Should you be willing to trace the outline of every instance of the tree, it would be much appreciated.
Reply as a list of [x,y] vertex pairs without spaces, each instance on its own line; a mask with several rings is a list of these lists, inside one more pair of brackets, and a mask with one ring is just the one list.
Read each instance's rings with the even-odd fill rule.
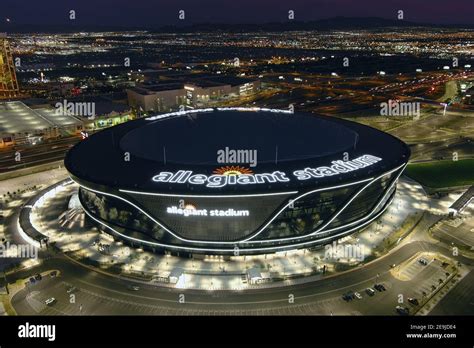
[[118,212],[116,208],[114,207],[110,209],[109,214],[109,218],[112,220],[116,220],[118,217]]

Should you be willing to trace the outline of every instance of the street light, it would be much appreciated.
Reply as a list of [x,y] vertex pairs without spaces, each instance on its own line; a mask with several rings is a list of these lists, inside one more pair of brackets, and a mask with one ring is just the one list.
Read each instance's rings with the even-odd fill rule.
[[5,282],[5,288],[7,292],[8,295],[9,293],[8,282],[6,276],[6,272],[4,269],[3,273]]

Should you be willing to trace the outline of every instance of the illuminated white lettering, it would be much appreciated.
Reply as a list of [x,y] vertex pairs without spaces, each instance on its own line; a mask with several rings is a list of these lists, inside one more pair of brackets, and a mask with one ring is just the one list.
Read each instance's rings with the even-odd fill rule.
[[[200,185],[205,185],[211,188],[220,188],[229,185],[240,185],[288,182],[291,181],[283,171],[275,171],[271,173],[242,174],[236,175],[221,175],[215,174],[208,176],[204,174],[193,174],[193,172],[188,170],[179,170],[175,173],[169,172],[162,172],[154,176],[152,180],[159,183],[172,183]],[[303,170],[296,170],[292,173],[295,178],[300,181],[304,181],[313,178],[319,178],[341,174],[349,172],[370,166],[382,160],[381,158],[370,155],[364,155],[352,160],[343,161],[341,160],[332,161],[332,166],[323,166],[315,168],[308,167]]]
[[200,209],[190,208],[182,209],[175,206],[167,207],[166,210],[167,213],[173,215],[181,215],[185,217],[196,216],[203,216],[208,217],[206,216],[217,217],[243,217],[250,216],[249,210],[236,210],[231,208],[224,210],[214,209],[209,211],[206,209]]

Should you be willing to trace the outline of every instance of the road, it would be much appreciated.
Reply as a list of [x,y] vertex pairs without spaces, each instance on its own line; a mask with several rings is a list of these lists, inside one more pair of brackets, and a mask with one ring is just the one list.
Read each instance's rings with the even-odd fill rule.
[[[326,315],[395,315],[395,308],[399,294],[404,294],[405,298],[421,293],[421,286],[426,282],[433,283],[430,278],[432,271],[427,268],[411,281],[400,281],[391,275],[389,265],[401,263],[422,250],[437,251],[451,257],[451,252],[442,246],[426,242],[412,242],[398,249],[384,257],[355,270],[309,283],[295,285],[284,287],[241,291],[203,291],[172,289],[150,285],[137,284],[141,287],[137,292],[127,289],[136,283],[96,272],[70,262],[61,257],[47,260],[40,266],[34,269],[9,276],[9,282],[28,277],[36,273],[56,269],[63,275],[53,279],[46,278],[40,284],[26,287],[18,292],[12,299],[12,304],[19,315],[47,315],[84,314],[88,315],[135,314],[141,315],[156,314],[176,315],[180,314],[193,315],[207,314],[270,315],[286,314],[297,315],[319,314]],[[377,282],[383,283],[388,290],[384,292],[378,292],[372,297],[366,296],[364,289],[374,285],[378,273]],[[362,292],[363,299],[345,303],[340,296],[349,290]],[[69,302],[69,296],[66,292],[68,283],[78,288],[75,305]],[[39,306],[49,297],[55,297],[58,301],[54,306]],[[473,261],[459,256],[458,260],[471,266]],[[180,303],[180,299],[180,295],[184,295],[184,303]],[[294,303],[289,302],[289,298],[294,298]],[[79,303],[84,307],[79,312]]]
[[[69,137],[30,146],[24,146],[11,148],[0,151],[0,173],[47,163],[63,159],[67,151],[75,144],[80,141],[80,137],[76,136],[74,137]],[[16,157],[17,151],[20,155],[20,161],[16,161]]]

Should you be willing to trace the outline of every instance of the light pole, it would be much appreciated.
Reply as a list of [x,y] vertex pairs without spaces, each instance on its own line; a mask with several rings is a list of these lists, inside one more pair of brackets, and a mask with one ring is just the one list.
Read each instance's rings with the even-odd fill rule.
[[4,269],[3,273],[5,282],[5,288],[7,292],[8,295],[9,293],[8,282],[6,276],[6,272]]
[[448,103],[441,103],[441,104],[444,108],[443,112],[443,116],[447,115],[446,114],[446,110],[447,110]]

